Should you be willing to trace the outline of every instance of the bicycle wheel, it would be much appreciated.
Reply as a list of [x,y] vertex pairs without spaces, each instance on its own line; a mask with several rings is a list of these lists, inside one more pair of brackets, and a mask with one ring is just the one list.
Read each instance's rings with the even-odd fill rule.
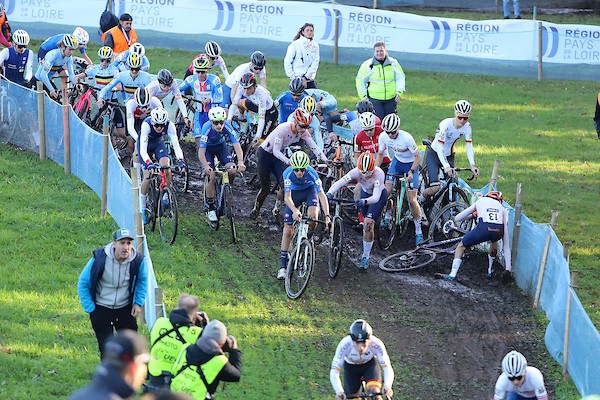
[[158,199],[158,203],[159,209],[158,214],[160,235],[165,242],[169,244],[173,244],[177,236],[178,224],[178,215],[177,202],[175,192],[172,188],[167,186],[160,191],[160,195]]
[[235,213],[233,196],[232,189],[230,185],[226,185],[223,189],[224,193],[224,204],[225,214],[229,221],[231,233],[232,243],[237,243],[237,233],[235,223]]
[[382,211],[380,220],[376,222],[376,229],[375,231],[379,247],[383,250],[388,250],[393,242],[395,237],[398,226],[397,225],[397,219],[395,201],[394,197],[389,197]]
[[147,198],[146,203],[146,226],[151,230],[149,231],[154,231],[155,229],[157,214],[157,203],[159,194],[157,189],[155,180],[153,179],[150,185],[150,189],[146,197]]
[[441,198],[441,203],[442,207],[452,203],[458,202],[463,203],[468,206],[470,203],[470,198],[466,191],[458,186],[456,185],[452,187],[452,195],[450,196],[448,192],[450,189],[446,187],[446,192]]
[[344,231],[343,222],[342,218],[336,215],[333,219],[331,227],[330,240],[330,248],[328,260],[328,270],[330,278],[335,278],[338,274],[342,259]]
[[[455,202],[447,205],[440,210],[432,220],[429,228],[428,237],[432,242],[438,242],[445,241],[449,239],[457,239],[462,238],[463,233],[455,230],[445,234],[443,231],[443,225],[450,220],[454,220],[457,215],[468,207],[467,204],[460,202]],[[456,240],[446,244],[442,244],[435,247],[449,251],[453,250],[457,247],[460,240]],[[469,219],[458,224],[458,228],[468,231],[472,228],[473,220]]]
[[314,256],[314,249],[309,239],[303,238],[300,242],[299,246],[295,248],[289,256],[285,279],[285,287],[288,298],[295,299],[299,298],[307,287],[312,271]]
[[[358,211],[356,207],[352,204],[350,205],[346,205],[342,206],[341,210],[341,214],[343,215],[345,219],[349,220],[352,224],[359,224],[358,215]],[[339,193],[340,198],[347,200],[354,201],[354,187],[348,187],[346,186],[341,189]]]
[[[187,191],[189,184],[189,169],[184,156],[185,167],[181,169],[177,166],[174,153],[171,158],[171,162],[172,182],[173,186],[177,193],[184,193]],[[172,147],[171,148],[171,152],[173,152]]]
[[380,261],[379,266],[380,269],[386,272],[403,272],[423,267],[432,262],[436,257],[436,253],[432,250],[421,248],[397,253],[387,257]]
[[410,223],[413,220],[409,205],[408,198],[408,194],[406,190],[403,197],[403,198],[400,212],[398,216],[398,224],[396,232],[397,237],[402,237],[406,232]]

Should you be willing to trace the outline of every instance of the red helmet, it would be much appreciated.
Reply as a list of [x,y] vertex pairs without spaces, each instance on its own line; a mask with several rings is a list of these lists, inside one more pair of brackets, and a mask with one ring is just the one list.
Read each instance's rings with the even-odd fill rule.
[[293,115],[294,121],[299,124],[307,127],[311,124],[312,120],[312,115],[307,111],[301,108],[298,108],[294,111]]
[[485,197],[489,197],[501,202],[503,201],[503,196],[501,192],[497,191],[489,191],[485,196]]
[[368,152],[363,152],[359,157],[357,161],[357,166],[360,172],[364,174],[369,173],[374,171],[375,165],[375,159],[374,154],[371,153],[367,151]]

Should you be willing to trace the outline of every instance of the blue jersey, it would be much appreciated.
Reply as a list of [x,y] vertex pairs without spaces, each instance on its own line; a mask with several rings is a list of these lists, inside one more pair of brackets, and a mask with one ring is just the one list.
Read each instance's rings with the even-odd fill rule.
[[[60,43],[64,37],[65,33],[61,34],[58,34],[50,37],[45,40],[40,46],[40,50],[44,50],[46,53],[50,51],[58,48],[58,43]],[[85,45],[79,45],[78,48],[81,54],[85,54],[86,52],[87,44]]]
[[[197,74],[191,75],[186,78],[179,87],[180,92],[184,92],[186,89],[193,88],[194,98],[200,102],[195,102],[196,110],[200,112],[206,112],[211,108],[219,105],[223,100],[223,93],[220,80],[218,76],[209,73],[206,80],[202,82],[198,80]],[[203,105],[201,101],[206,98],[211,99],[211,103],[207,106]]]
[[148,136],[148,140],[149,142],[154,141],[163,140],[163,135],[168,133],[172,123],[169,119],[164,129],[160,132],[157,132],[154,127],[151,120],[151,117],[147,117],[143,122],[143,123],[147,123],[150,129],[149,132]]
[[110,83],[119,72],[115,66],[109,65],[104,69],[100,64],[96,64],[86,69],[86,76],[95,80],[93,86],[99,90],[100,90]]
[[131,74],[131,71],[124,71],[117,74],[113,80],[109,83],[99,92],[98,97],[100,99],[105,99],[108,93],[119,83],[123,84],[124,92],[124,101],[127,101],[132,98],[136,89],[140,87],[144,87],[149,84],[152,79],[150,74],[144,71],[139,71],[138,75],[134,78]]
[[[126,62],[130,52],[129,50],[125,50],[124,52],[120,53],[110,65],[117,68],[120,72],[125,71],[130,69]],[[146,56],[143,56],[142,59],[141,71],[148,71],[150,68],[150,64],[149,60]]]
[[36,79],[43,82],[49,91],[55,90],[50,80],[55,73],[65,67],[66,67],[70,81],[75,83],[75,75],[73,69],[73,62],[71,56],[63,57],[61,49],[55,49],[48,52],[44,58],[43,62],[39,65],[35,75]]
[[279,108],[279,124],[283,123],[287,121],[289,116],[299,107],[300,102],[307,94],[303,94],[297,101],[293,98],[290,91],[288,91],[280,94],[275,101]]
[[223,130],[220,133],[213,129],[211,121],[207,121],[202,127],[200,135],[195,137],[195,139],[199,139],[199,148],[205,148],[208,146],[214,146],[219,145],[225,142],[225,137],[228,136],[230,140],[232,145],[238,142],[235,131],[229,122],[225,122]]
[[298,178],[294,172],[291,166],[288,166],[283,173],[284,189],[285,193],[298,190],[303,190],[313,186],[315,187],[317,193],[322,193],[322,184],[317,172],[312,166],[308,166],[302,178]]
[[324,115],[328,115],[331,112],[337,110],[337,100],[333,95],[326,91],[319,89],[306,89],[305,92],[309,95],[315,98],[315,101],[319,102],[323,102],[322,107],[322,111]]
[[[8,52],[8,58],[1,64],[4,70],[4,74],[7,79],[18,84],[23,85],[25,82],[26,67],[28,62],[33,56],[33,52],[27,48],[23,54],[17,54],[13,46],[2,50]],[[31,67],[33,60],[30,60],[28,70],[31,75]],[[27,77],[31,79],[31,76]]]

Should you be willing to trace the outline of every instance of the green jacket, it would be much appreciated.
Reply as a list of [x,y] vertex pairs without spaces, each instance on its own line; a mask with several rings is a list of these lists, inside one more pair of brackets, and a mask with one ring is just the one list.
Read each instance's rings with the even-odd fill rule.
[[369,98],[379,100],[389,100],[394,98],[397,93],[402,94],[405,90],[405,75],[402,68],[396,59],[386,56],[385,60],[381,63],[374,58],[366,60],[360,67],[356,77],[356,87],[359,98],[362,99]]

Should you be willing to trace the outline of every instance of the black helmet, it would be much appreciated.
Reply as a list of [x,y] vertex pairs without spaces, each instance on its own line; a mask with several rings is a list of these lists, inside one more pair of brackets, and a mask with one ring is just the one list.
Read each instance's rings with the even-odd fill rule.
[[263,53],[259,51],[255,51],[251,56],[250,61],[251,59],[251,63],[256,69],[260,68],[261,69],[265,67],[266,63],[266,59]]
[[372,334],[372,328],[365,320],[359,319],[354,321],[350,327],[349,333],[353,341],[358,342],[364,342],[369,339]]
[[289,87],[291,93],[294,94],[301,94],[304,92],[305,88],[305,84],[304,84],[302,79],[298,77],[291,80]]
[[357,113],[361,114],[365,112],[371,112],[371,114],[374,110],[374,107],[371,101],[367,99],[362,99],[364,100],[360,100],[356,105]]
[[157,78],[158,82],[163,85],[167,86],[171,86],[171,83],[172,85],[174,79],[172,74],[169,70],[165,69],[162,69],[158,71]]
[[240,86],[243,88],[248,88],[254,85],[256,85],[256,78],[254,74],[249,72],[243,75],[240,80]]

